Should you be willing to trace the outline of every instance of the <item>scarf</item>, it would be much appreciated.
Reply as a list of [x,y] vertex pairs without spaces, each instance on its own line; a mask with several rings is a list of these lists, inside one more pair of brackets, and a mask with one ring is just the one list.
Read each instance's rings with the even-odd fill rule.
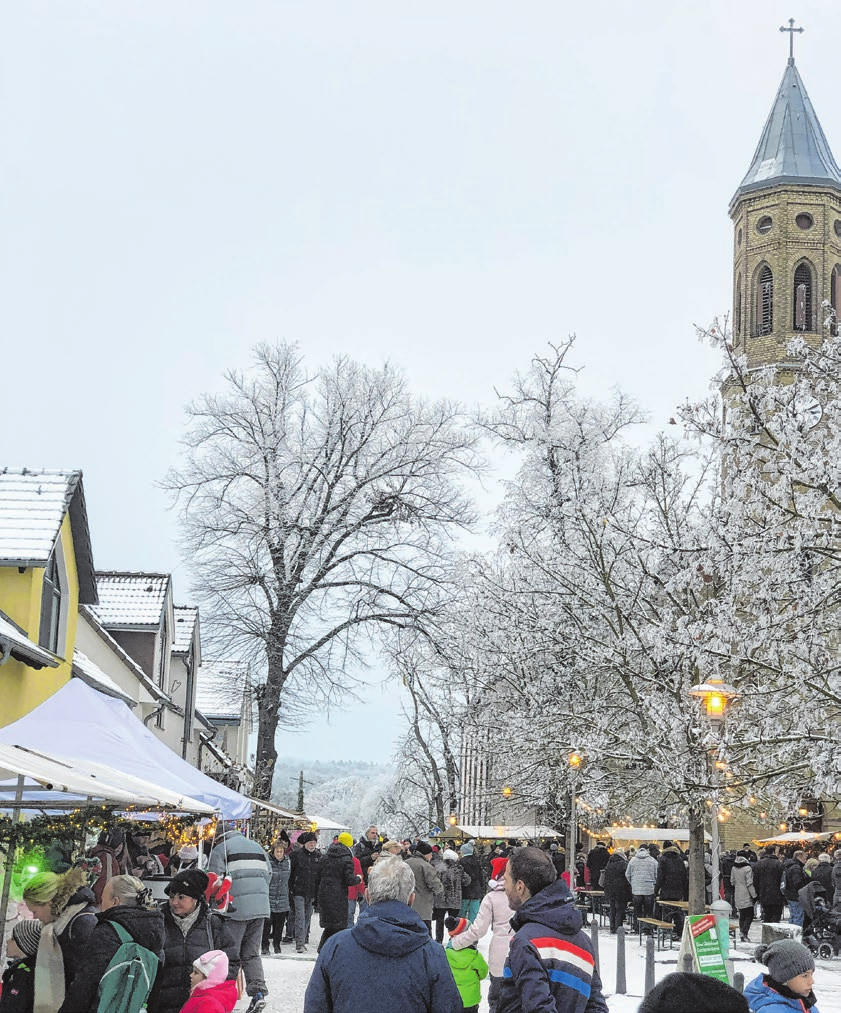
[[64,961],[59,941],[59,937],[77,915],[87,907],[86,901],[66,907],[54,922],[43,925],[37,956],[35,971],[33,1013],[55,1013],[63,1003],[66,989]]
[[[190,930],[197,920],[201,912],[201,903],[198,903],[195,909],[188,915],[180,917],[173,914],[173,919],[185,938]],[[38,1013],[38,1011],[33,1012]]]

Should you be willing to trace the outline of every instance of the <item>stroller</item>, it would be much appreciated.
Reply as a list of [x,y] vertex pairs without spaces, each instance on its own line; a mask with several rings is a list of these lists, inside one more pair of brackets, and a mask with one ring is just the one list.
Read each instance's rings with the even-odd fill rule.
[[826,902],[825,889],[819,883],[812,883],[799,891],[798,895],[806,917],[803,930],[802,941],[815,955],[823,959],[830,959],[841,952],[841,910],[830,909]]

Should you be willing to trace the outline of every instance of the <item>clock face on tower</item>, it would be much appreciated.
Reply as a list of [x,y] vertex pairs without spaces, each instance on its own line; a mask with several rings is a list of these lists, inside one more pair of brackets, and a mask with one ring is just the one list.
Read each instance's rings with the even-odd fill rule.
[[797,393],[791,403],[792,413],[800,430],[805,432],[811,430],[822,420],[822,408],[820,403],[812,394],[804,393]]

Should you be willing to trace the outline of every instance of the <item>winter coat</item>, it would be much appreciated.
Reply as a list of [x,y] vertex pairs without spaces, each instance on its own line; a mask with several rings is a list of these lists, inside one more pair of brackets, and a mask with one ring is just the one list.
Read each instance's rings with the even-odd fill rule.
[[748,859],[741,855],[737,855],[731,874],[731,880],[734,890],[734,905],[737,910],[743,910],[752,908],[757,898],[757,893],[754,887],[753,878],[753,871]]
[[34,981],[35,957],[26,956],[11,963],[2,974],[2,993],[0,993],[0,1013],[32,1013],[34,1000]]
[[238,992],[236,982],[232,980],[227,980],[221,983],[203,988],[193,990],[181,1013],[231,1013],[238,1000]]
[[336,842],[330,845],[318,865],[316,877],[316,893],[320,926],[325,927],[339,925],[346,928],[348,920],[348,889],[358,882],[353,866],[353,855],[346,845]]
[[292,852],[290,857],[291,869],[289,883],[289,897],[298,896],[314,899],[316,895],[318,866],[322,856],[317,849],[311,852],[304,847]]
[[641,848],[629,862],[626,872],[626,877],[631,887],[632,893],[639,896],[645,896],[654,895],[656,887],[658,872],[658,865],[657,860],[651,857],[645,849]]
[[462,900],[481,900],[485,895],[485,877],[478,859],[473,855],[464,855],[461,859],[461,865],[469,879],[462,882]]
[[833,885],[834,889],[833,898],[833,908],[841,908],[841,860],[835,860],[832,865]]
[[761,974],[745,986],[744,994],[753,1013],[807,1013],[820,1013],[812,994],[808,1000],[794,998],[792,994],[787,995],[777,989],[786,987],[781,986],[769,979],[767,974]]
[[364,882],[367,884],[368,873],[375,860],[373,855],[381,849],[379,843],[369,841],[366,837],[361,837],[353,848],[353,855],[359,859],[362,869]]
[[228,875],[232,882],[231,893],[234,899],[232,909],[224,916],[234,921],[248,921],[267,918],[270,914],[269,897],[269,886],[272,876],[267,854],[258,843],[245,837],[236,830],[226,830],[221,835],[217,834],[207,870],[221,876]]
[[452,948],[457,951],[477,942],[490,930],[492,934],[489,949],[489,963],[490,975],[501,978],[513,931],[509,922],[514,913],[510,907],[505,892],[503,879],[489,881],[489,891],[481,902],[476,918],[466,930],[451,940]]
[[777,856],[768,856],[761,858],[753,868],[753,882],[759,902],[764,906],[778,907],[784,904],[784,899],[780,887],[783,871],[783,865]]
[[464,1007],[478,1006],[481,1000],[481,990],[480,983],[488,974],[488,965],[483,956],[475,949],[469,947],[456,951],[449,943],[445,950],[445,954]]
[[236,979],[240,964],[238,947],[233,940],[228,921],[216,912],[210,912],[204,902],[200,901],[201,910],[199,916],[184,936],[168,904],[162,908],[164,925],[164,964],[158,971],[147,1007],[155,1013],[178,1013],[190,996],[190,976],[193,962],[203,954],[211,950],[223,950],[229,958],[228,980]]
[[411,868],[415,878],[415,896],[412,907],[423,921],[431,921],[433,908],[441,906],[440,902],[443,897],[443,886],[440,879],[424,857],[417,855],[407,861],[407,865]]
[[663,850],[658,861],[658,868],[655,889],[655,893],[663,900],[688,900],[688,873],[682,854],[676,846],[672,846]]
[[831,863],[820,862],[818,866],[812,870],[812,881],[821,884],[824,888],[826,895],[827,904],[831,906],[833,902],[834,891],[833,870]]
[[272,853],[268,855],[271,878],[269,885],[269,899],[270,911],[274,914],[288,912],[290,908],[289,891],[289,882],[291,870],[291,864],[289,859],[285,854],[283,859],[279,861]]
[[590,889],[601,889],[600,880],[601,873],[606,866],[611,856],[607,848],[602,842],[598,842],[593,850],[590,851],[586,860],[586,865],[589,871]]
[[462,889],[463,885],[468,885],[471,881],[469,876],[463,867],[459,862],[445,861],[443,867],[437,872],[443,888],[443,899],[435,905],[445,909],[454,910],[460,909],[463,896]]
[[305,994],[303,1013],[354,1013],[373,1009],[407,1013],[463,1013],[463,1005],[443,948],[432,940],[426,927],[416,911],[397,901],[386,901],[369,906],[360,916],[354,928],[329,937],[319,954]]
[[65,991],[68,989],[76,973],[85,964],[87,944],[97,924],[97,917],[94,894],[88,887],[84,886],[76,890],[67,903],[64,908],[80,905],[85,905],[56,937],[62,953],[65,975]]
[[624,907],[633,897],[630,884],[626,878],[627,862],[621,855],[613,854],[605,867],[603,877],[603,888],[606,900],[615,898]]
[[511,922],[515,932],[504,967],[496,1013],[528,1013],[552,1010],[558,1013],[608,1013],[608,1007],[602,995],[601,984],[589,937],[582,929],[582,917],[575,907],[573,897],[563,882],[557,880],[528,899],[514,915]]
[[163,915],[159,909],[151,910],[140,907],[132,907],[120,904],[96,915],[97,923],[87,942],[84,959],[67,991],[58,1013],[84,1013],[96,1010],[98,1004],[97,991],[106,969],[123,942],[111,924],[118,924],[139,944],[153,953],[161,963],[164,956],[164,936]]
[[558,851],[549,853],[555,869],[557,877],[560,877],[562,873],[566,870],[566,866],[565,853]]
[[805,872],[803,863],[796,859],[792,858],[784,863],[783,869],[786,881],[785,883],[784,896],[787,901],[797,901],[799,890],[809,883],[809,879]]
[[117,855],[115,849],[105,844],[97,844],[90,852],[91,858],[98,858],[101,864],[101,868],[96,880],[92,884],[91,889],[94,894],[97,907],[101,906],[104,888],[109,880],[124,872],[123,864]]
[[352,855],[353,869],[359,880],[357,885],[349,887],[347,893],[348,901],[356,901],[360,899],[364,899],[365,884],[360,861],[355,855]]

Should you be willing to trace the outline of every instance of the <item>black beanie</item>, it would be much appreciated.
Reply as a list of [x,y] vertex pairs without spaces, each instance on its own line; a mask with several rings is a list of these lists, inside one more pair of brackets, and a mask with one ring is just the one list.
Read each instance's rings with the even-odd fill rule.
[[168,896],[177,893],[199,900],[204,897],[209,884],[209,876],[204,872],[197,869],[187,869],[177,873],[166,887],[164,891]]
[[735,989],[712,977],[694,973],[672,973],[660,981],[643,1000],[638,1009],[638,1013],[675,1013],[686,1010],[695,1013],[749,1013],[748,1003],[744,996]]
[[433,847],[424,841],[420,841],[417,845],[416,849],[416,853],[423,856],[428,855],[433,853]]

